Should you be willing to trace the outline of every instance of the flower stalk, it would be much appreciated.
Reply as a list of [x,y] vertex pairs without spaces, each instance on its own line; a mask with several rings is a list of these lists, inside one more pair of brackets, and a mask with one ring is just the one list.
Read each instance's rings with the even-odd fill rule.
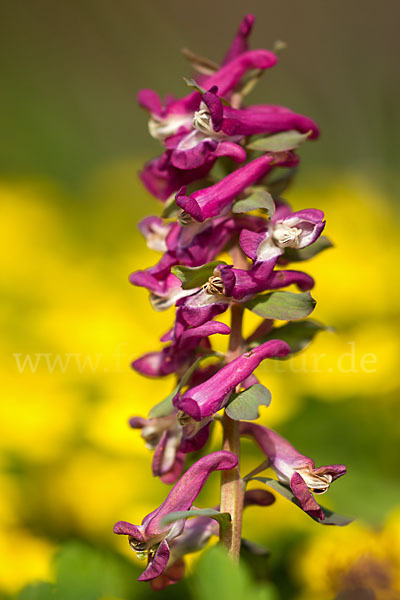
[[[237,457],[238,463],[236,467],[229,471],[221,472],[221,512],[228,512],[231,516],[231,523],[225,528],[221,527],[220,536],[220,540],[227,550],[229,556],[235,561],[239,562],[241,539],[243,504],[245,488],[244,482],[242,481],[240,471],[240,441],[239,422],[232,419],[225,412],[222,418],[223,436],[223,449],[231,452]],[[242,325],[243,317],[243,307],[238,304],[234,304],[231,308],[231,331],[227,356],[227,360],[233,360],[241,354],[243,349]]]

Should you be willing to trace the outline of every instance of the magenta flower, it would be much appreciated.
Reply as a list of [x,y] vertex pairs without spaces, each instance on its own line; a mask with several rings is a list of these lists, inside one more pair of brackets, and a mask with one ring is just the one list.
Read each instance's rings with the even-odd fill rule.
[[[130,283],[138,286],[147,288],[150,292],[150,301],[153,307],[157,311],[165,310],[174,305],[177,300],[193,293],[193,290],[182,290],[181,281],[174,275],[170,271],[171,266],[176,263],[172,259],[172,264],[165,267],[159,263],[156,266],[149,269],[132,273],[129,278]],[[166,254],[163,256],[169,258]]]
[[202,179],[209,173],[217,158],[213,156],[209,162],[206,162],[200,167],[192,169],[181,170],[173,166],[171,162],[171,151],[166,151],[159,157],[153,159],[147,163],[139,174],[139,176],[143,184],[153,196],[164,202],[173,194],[177,192],[181,187]]
[[255,18],[252,14],[247,14],[243,19],[233,40],[231,45],[222,62],[223,66],[228,63],[244,52],[248,51],[248,38],[252,30],[254,24]]
[[179,133],[166,139],[164,142],[167,149],[171,151],[171,164],[175,167],[182,170],[191,170],[200,168],[214,163],[216,159],[223,156],[231,158],[234,162],[241,163],[246,159],[246,152],[244,148],[226,136],[208,131],[202,126],[203,117],[205,109],[200,108],[193,116],[195,127],[190,133]]
[[285,356],[290,352],[290,348],[285,342],[278,340],[271,340],[247,352],[237,358],[225,366],[207,381],[187,391],[174,399],[174,405],[181,411],[189,415],[194,419],[198,421],[214,414],[226,405],[230,395],[235,388],[248,377],[249,377],[264,359],[268,358]]
[[263,426],[248,422],[240,422],[240,435],[252,436],[268,459],[272,468],[282,483],[289,486],[299,502],[302,509],[311,515],[322,520],[326,517],[323,512],[311,493],[322,494],[328,491],[331,483],[346,473],[346,465],[332,465],[316,468],[313,460],[298,452],[289,442],[273,431]]
[[169,415],[162,417],[149,418],[133,417],[128,421],[132,428],[141,430],[141,436],[145,442],[146,448],[154,451],[152,463],[152,476],[159,477],[165,484],[172,484],[177,480],[183,471],[186,453],[201,450],[208,441],[212,418],[207,418],[197,422],[190,418],[178,419],[177,411],[173,410]]
[[154,476],[160,477],[163,482],[167,484],[174,483],[182,473],[185,455],[180,449],[182,434],[182,430],[177,421],[175,411],[168,416],[146,419],[139,417],[132,417],[129,422],[130,426],[135,429],[141,429],[141,436],[144,440],[147,448],[154,451],[152,466],[152,472]]
[[301,291],[307,291],[313,288],[314,284],[313,278],[303,272],[297,271],[273,271],[274,261],[256,263],[250,270],[237,269],[229,265],[224,265],[216,267],[215,274],[220,276],[223,285],[224,295],[244,302],[256,294],[269,290],[288,286],[295,283]]
[[238,464],[238,459],[234,454],[224,451],[218,451],[210,454],[202,458],[189,468],[174,486],[161,506],[144,518],[141,525],[137,526],[124,521],[120,521],[114,525],[114,533],[128,536],[130,545],[140,558],[148,557],[148,566],[138,579],[140,581],[148,581],[160,575],[166,567],[169,559],[170,552],[169,545],[171,541],[182,533],[185,523],[185,518],[167,526],[162,525],[163,518],[172,512],[189,510],[211,473],[217,470],[231,470]]
[[148,248],[161,252],[166,252],[168,249],[166,241],[168,237],[175,229],[179,229],[178,223],[166,222],[161,218],[157,216],[149,216],[141,220],[138,225],[139,230],[145,238]]
[[302,133],[310,132],[310,140],[318,137],[319,131],[315,122],[308,117],[295,113],[289,109],[274,105],[264,105],[252,106],[242,109],[233,108],[223,104],[218,94],[218,90],[215,86],[202,96],[203,108],[195,119],[195,123],[199,129],[210,135],[220,135],[220,140],[224,133],[229,138],[234,138],[237,142],[246,136],[261,134],[266,135],[288,130],[296,130]]
[[[229,208],[235,198],[248,187],[254,184],[271,170],[272,166],[279,162],[276,156],[269,154],[260,157],[254,160],[226,176],[223,180],[207,188],[196,191],[189,196],[185,196],[185,190],[183,189],[176,195],[176,203],[187,213],[193,217],[197,222],[202,222],[206,219],[218,216],[224,211]],[[280,164],[288,164],[289,159],[285,158]]]
[[230,329],[228,325],[215,321],[210,321],[198,327],[183,330],[178,337],[172,334],[173,339],[171,344],[159,352],[150,352],[132,362],[132,366],[135,370],[143,375],[151,377],[161,377],[175,372],[179,374],[186,370],[194,360],[196,355],[196,351],[199,346],[203,348],[209,348],[208,336],[218,334],[229,335]]
[[240,244],[243,251],[248,257],[257,262],[261,262],[270,261],[277,258],[284,253],[285,248],[291,248],[300,249],[310,245],[320,236],[325,226],[324,215],[322,211],[315,209],[307,209],[291,213],[291,209],[287,206],[283,205],[276,210],[264,233],[259,233],[243,229],[240,236]]

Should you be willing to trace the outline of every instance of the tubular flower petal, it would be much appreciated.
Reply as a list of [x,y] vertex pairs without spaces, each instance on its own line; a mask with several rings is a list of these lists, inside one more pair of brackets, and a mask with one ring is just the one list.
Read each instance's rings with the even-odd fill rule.
[[244,52],[248,50],[248,38],[250,35],[254,24],[255,18],[252,14],[247,14],[244,18],[241,23],[229,49],[224,58],[222,64],[228,63],[235,58]]
[[221,369],[207,381],[187,391],[182,395],[174,399],[174,403],[177,408],[198,421],[219,411],[227,402],[231,393],[236,387],[239,384],[249,377],[264,359],[274,357],[280,357],[285,356],[290,352],[290,348],[285,342],[278,340],[271,340],[247,352],[234,360]]
[[299,501],[303,510],[314,516],[323,520],[326,517],[311,493],[322,494],[328,490],[332,482],[346,473],[346,465],[330,465],[316,468],[313,460],[298,452],[291,444],[278,434],[264,426],[247,422],[240,422],[240,435],[251,436],[256,442],[269,460],[271,467],[275,472],[281,482],[291,487],[293,493]]
[[302,133],[310,132],[310,139],[318,138],[319,130],[315,122],[309,118],[284,107],[266,105],[262,106],[251,106],[244,109],[233,108],[223,104],[216,88],[212,88],[202,96],[202,102],[206,105],[202,111],[203,122],[209,122],[207,131],[211,136],[213,132],[218,132],[220,136],[224,134],[228,136],[237,136],[241,139],[246,136],[261,134],[265,135],[290,130],[296,130]]
[[272,167],[272,163],[277,159],[272,155],[265,155],[254,160],[230,174],[226,176],[223,180],[207,188],[195,192],[189,196],[185,195],[183,189],[176,195],[176,203],[197,221],[202,223],[205,219],[217,216],[226,208],[229,207],[235,198],[247,187],[255,183],[269,171]]
[[170,525],[162,525],[163,518],[172,512],[189,510],[210,475],[213,471],[234,469],[238,462],[237,456],[224,450],[210,454],[202,458],[189,468],[176,483],[161,506],[144,518],[141,525],[137,526],[122,520],[114,525],[114,533],[121,535],[127,535],[131,547],[137,554],[139,558],[148,557],[148,566],[140,576],[138,581],[147,581],[158,577],[166,569],[170,553],[169,544],[183,532],[185,524],[185,518]]

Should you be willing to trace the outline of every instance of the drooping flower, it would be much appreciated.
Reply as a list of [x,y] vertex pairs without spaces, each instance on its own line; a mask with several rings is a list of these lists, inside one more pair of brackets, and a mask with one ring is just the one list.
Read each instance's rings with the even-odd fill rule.
[[346,466],[341,464],[324,466],[316,468],[313,460],[297,451],[290,443],[278,434],[264,426],[248,422],[240,422],[240,434],[253,437],[269,461],[270,465],[282,483],[289,486],[299,502],[302,509],[311,515],[322,520],[326,517],[312,494],[322,494],[328,491],[331,483],[346,473]]
[[212,415],[219,411],[227,402],[232,391],[244,380],[249,377],[264,359],[268,358],[285,356],[290,352],[290,348],[285,342],[278,340],[271,340],[243,354],[222,368],[208,380],[197,386],[184,392],[181,396],[175,397],[174,404],[179,410],[189,415],[194,419],[199,421],[204,418]]
[[114,525],[114,533],[121,535],[127,535],[131,548],[135,551],[139,558],[149,558],[147,567],[137,580],[141,581],[148,581],[160,575],[166,567],[170,556],[170,544],[172,540],[180,535],[184,529],[185,518],[168,525],[163,525],[163,518],[172,512],[189,510],[212,471],[233,469],[238,463],[237,457],[229,451],[217,451],[202,458],[189,468],[173,487],[165,500],[159,507],[144,518],[141,525],[137,526],[125,521],[120,521]]
[[180,446],[182,437],[182,431],[177,421],[175,411],[168,416],[145,419],[141,417],[132,417],[128,422],[132,428],[141,430],[141,436],[144,440],[147,448],[154,451],[152,466],[152,472],[154,476],[160,477],[163,482],[167,484],[175,482],[181,474],[184,466],[184,453],[180,450]]
[[322,211],[315,209],[306,209],[291,213],[291,209],[287,206],[283,205],[276,210],[264,233],[259,233],[243,229],[240,235],[240,245],[245,254],[255,262],[261,262],[270,261],[277,258],[284,253],[285,248],[291,248],[300,249],[310,245],[320,236],[325,226],[324,215]]
[[[166,568],[161,575],[150,581],[151,588],[158,591],[170,585],[178,582],[184,575],[185,569],[184,556],[191,553],[197,552],[205,547],[211,537],[219,535],[219,525],[217,521],[209,517],[202,516],[186,520],[182,534],[172,540],[170,544],[170,557]],[[273,495],[267,491],[262,489],[253,489],[245,492],[243,508],[251,506],[268,506],[274,503],[275,499]],[[219,510],[218,505],[214,510]]]

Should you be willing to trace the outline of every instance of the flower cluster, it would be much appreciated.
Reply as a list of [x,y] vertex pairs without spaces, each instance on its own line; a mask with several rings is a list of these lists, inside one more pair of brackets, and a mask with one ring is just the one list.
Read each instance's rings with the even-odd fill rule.
[[[153,450],[152,473],[167,484],[174,484],[162,505],[144,518],[140,526],[123,521],[116,523],[114,533],[126,535],[135,554],[149,561],[139,580],[150,581],[154,590],[178,581],[184,574],[184,555],[202,548],[219,530],[232,556],[240,546],[240,525],[235,525],[245,504],[271,505],[275,498],[266,489],[244,491],[247,482],[270,466],[279,479],[256,478],[293,501],[311,517],[322,522],[335,522],[331,512],[322,509],[312,495],[326,492],[332,482],[347,471],[343,464],[316,468],[312,459],[303,455],[277,433],[250,421],[258,417],[258,405],[269,403],[270,394],[253,373],[265,359],[284,359],[311,340],[301,338],[304,320],[316,304],[309,292],[315,283],[307,273],[286,267],[292,262],[300,262],[323,250],[330,242],[321,236],[325,225],[323,212],[315,208],[293,211],[281,195],[291,181],[299,161],[296,149],[304,140],[318,138],[318,127],[311,119],[278,105],[244,105],[245,97],[264,71],[275,65],[277,57],[268,50],[250,50],[247,42],[255,18],[246,15],[221,65],[187,52],[193,67],[198,71],[194,79],[186,81],[193,90],[181,99],[166,97],[163,103],[153,90],[141,90],[138,103],[149,112],[149,133],[163,144],[163,154],[146,164],[140,176],[147,189],[164,204],[161,216],[146,217],[138,226],[149,247],[163,254],[155,266],[131,274],[130,283],[148,289],[153,309],[160,311],[175,306],[175,318],[170,330],[161,337],[162,349],[141,356],[131,364],[136,371],[151,378],[176,374],[176,387],[169,397],[151,409],[148,417],[131,417],[130,426],[140,430],[147,447]],[[263,451],[267,461],[245,478],[240,475],[238,446],[233,440],[249,435]],[[229,478],[222,476],[221,506],[203,511],[192,506],[210,474],[217,470],[230,472]],[[213,422],[218,421],[224,426],[224,449],[203,456],[185,471],[187,453],[205,449]],[[247,340],[242,337],[242,316],[247,309],[262,317],[261,323]],[[227,354],[214,351],[210,338],[218,334],[230,337]],[[284,327],[275,327],[274,319],[290,321],[292,337],[285,341]],[[230,309],[232,314],[231,327],[214,318]],[[222,253],[231,257],[232,265],[220,259]],[[300,292],[286,291],[293,284]],[[313,333],[322,327],[314,322]],[[232,504],[241,507],[233,514]]]

